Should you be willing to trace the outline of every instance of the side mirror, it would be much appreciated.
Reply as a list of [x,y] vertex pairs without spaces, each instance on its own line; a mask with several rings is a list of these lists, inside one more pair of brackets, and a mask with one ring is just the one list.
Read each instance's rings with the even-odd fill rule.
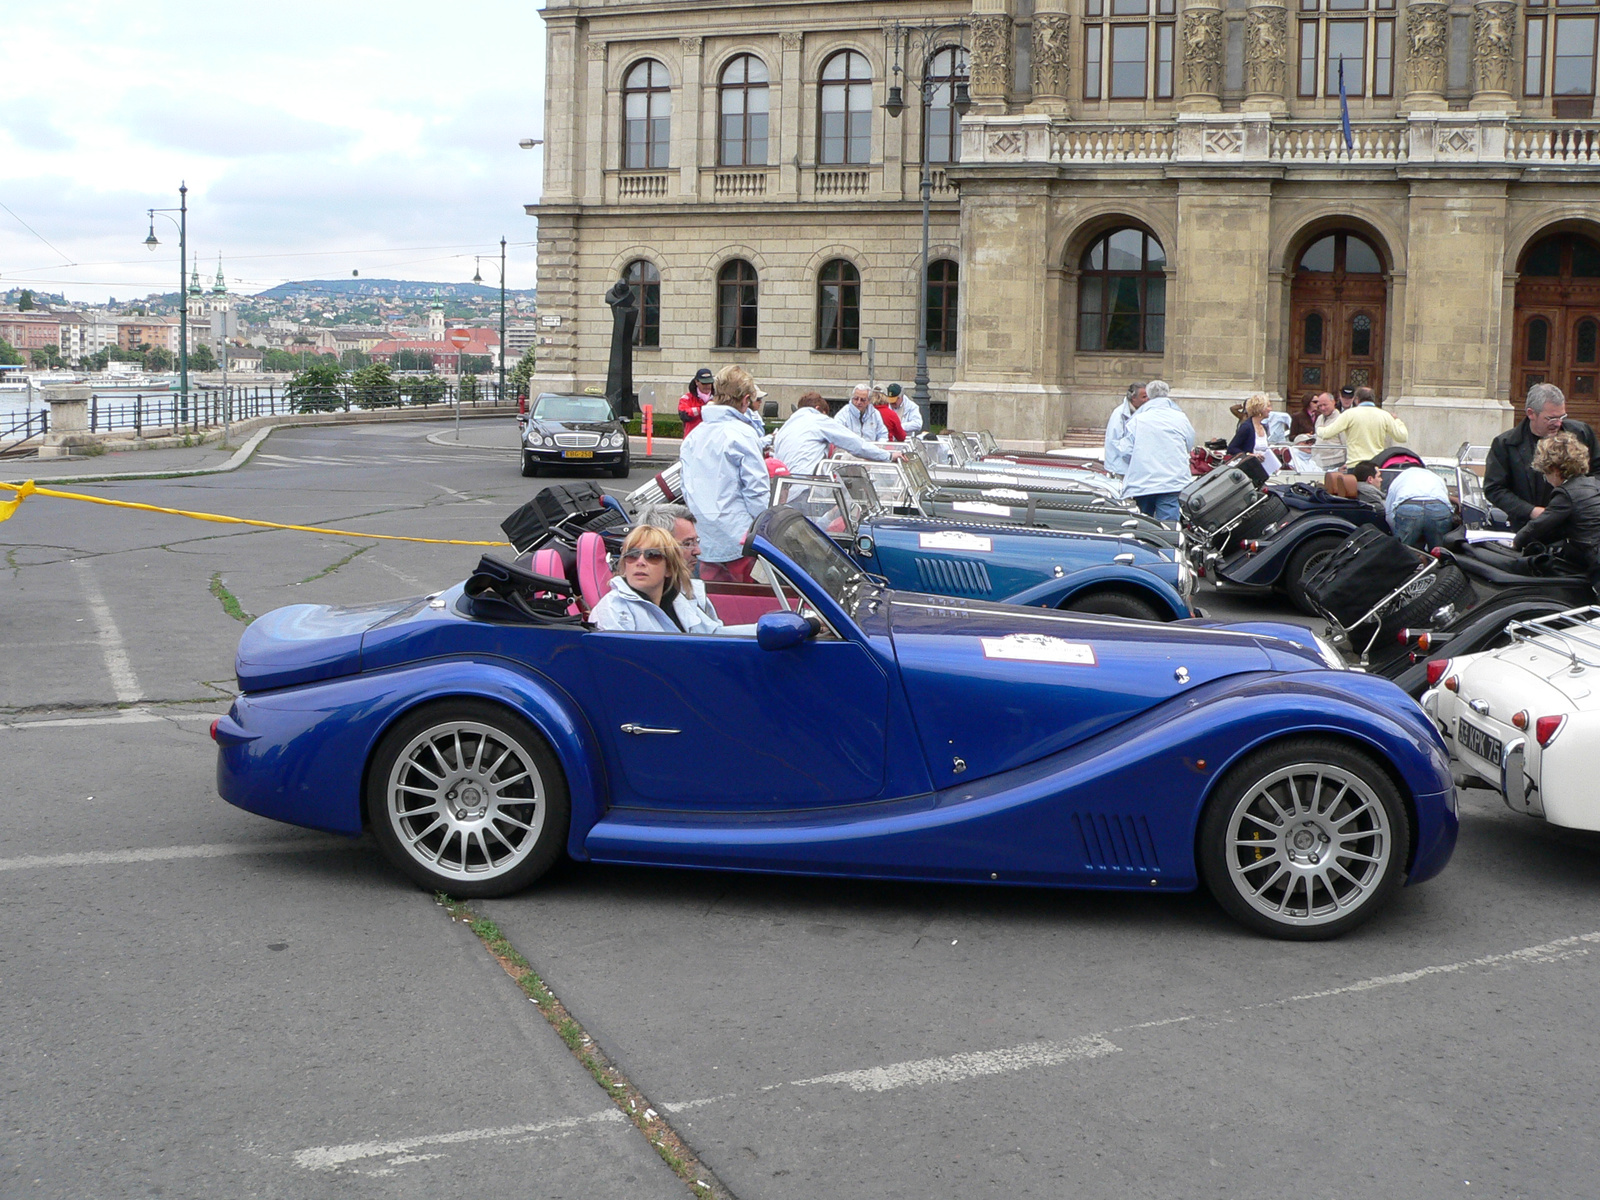
[[762,649],[772,651],[784,650],[799,645],[814,636],[818,631],[819,627],[816,621],[788,611],[762,613],[757,622],[757,642]]
[[1510,529],[1510,522],[1509,515],[1502,509],[1498,507],[1490,507],[1488,515],[1488,523],[1491,528],[1501,530]]
[[875,551],[875,542],[870,535],[862,534],[856,539],[855,548],[857,554],[867,558],[872,557]]

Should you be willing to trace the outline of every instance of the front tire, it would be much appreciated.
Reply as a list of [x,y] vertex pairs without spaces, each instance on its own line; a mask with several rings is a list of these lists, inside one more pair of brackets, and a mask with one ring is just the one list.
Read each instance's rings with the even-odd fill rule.
[[430,704],[404,717],[383,738],[370,764],[366,784],[368,817],[387,858],[421,887],[465,898],[504,896],[527,887],[549,869],[565,847],[571,808],[563,773],[545,741],[529,723],[498,705],[462,698]]
[[1246,757],[1219,782],[1203,816],[1198,846],[1200,871],[1209,890],[1230,916],[1259,933],[1288,940],[1319,940],[1337,937],[1369,919],[1391,900],[1402,882],[1410,841],[1409,813],[1387,773],[1367,754],[1330,739],[1304,738],[1269,746]]
[[1085,614],[1107,615],[1130,619],[1150,621],[1160,621],[1165,619],[1162,613],[1151,603],[1143,598],[1119,591],[1106,591],[1069,599],[1061,605],[1062,610]]
[[530,453],[522,451],[521,474],[525,477],[537,477],[540,472],[540,466]]

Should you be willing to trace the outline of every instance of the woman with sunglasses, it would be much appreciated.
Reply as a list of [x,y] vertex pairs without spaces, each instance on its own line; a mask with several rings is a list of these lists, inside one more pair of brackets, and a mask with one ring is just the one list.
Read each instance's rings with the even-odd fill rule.
[[625,539],[618,561],[619,574],[611,579],[608,591],[593,608],[589,619],[600,630],[706,634],[726,632],[726,626],[696,603],[684,554],[670,533],[654,526],[642,525],[634,528]]

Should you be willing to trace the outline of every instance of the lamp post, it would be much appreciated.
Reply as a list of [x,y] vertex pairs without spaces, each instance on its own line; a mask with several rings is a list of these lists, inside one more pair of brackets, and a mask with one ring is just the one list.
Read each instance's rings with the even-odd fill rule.
[[[952,30],[966,30],[966,22],[908,25],[894,20],[884,26],[886,36],[894,46],[894,82],[882,107],[891,118],[899,119],[906,107],[899,79],[902,73],[900,59],[903,48],[909,60],[912,53],[919,54],[921,62],[917,81],[913,84],[919,91],[922,144],[919,152],[922,219],[918,332],[915,378],[911,398],[918,407],[926,429],[931,421],[927,353],[927,305],[931,205],[931,179],[928,157],[928,116],[933,92],[940,82],[929,75],[929,64],[941,41]],[[953,77],[952,107],[959,118],[971,107],[966,80]],[[959,47],[965,55],[965,45]]]
[[[150,208],[148,214],[150,223],[149,232],[144,244],[153,251],[160,244],[154,232],[153,217],[158,214],[163,215],[178,227],[180,236],[180,269],[178,294],[180,306],[180,336],[179,341],[180,397],[178,422],[187,421],[189,396],[187,335],[188,331],[187,306],[186,215],[187,211],[186,202],[187,189],[186,182],[180,184],[180,206],[177,210]],[[175,219],[169,214],[175,211],[179,213],[179,217]]]
[[[503,235],[500,241],[499,323],[498,386],[497,403],[503,404],[505,396],[506,318],[506,239]],[[474,284],[482,284],[481,271],[475,261]]]

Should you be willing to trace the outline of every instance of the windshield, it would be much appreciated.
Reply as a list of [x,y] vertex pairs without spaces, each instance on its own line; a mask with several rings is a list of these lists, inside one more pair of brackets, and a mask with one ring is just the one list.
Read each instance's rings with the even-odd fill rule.
[[814,580],[853,618],[858,601],[865,590],[872,590],[870,579],[833,541],[795,509],[783,508],[772,513],[765,528],[765,536],[777,550],[799,566],[810,578]]
[[607,400],[601,397],[576,396],[545,394],[539,397],[533,415],[535,419],[562,421],[606,422],[616,419]]

